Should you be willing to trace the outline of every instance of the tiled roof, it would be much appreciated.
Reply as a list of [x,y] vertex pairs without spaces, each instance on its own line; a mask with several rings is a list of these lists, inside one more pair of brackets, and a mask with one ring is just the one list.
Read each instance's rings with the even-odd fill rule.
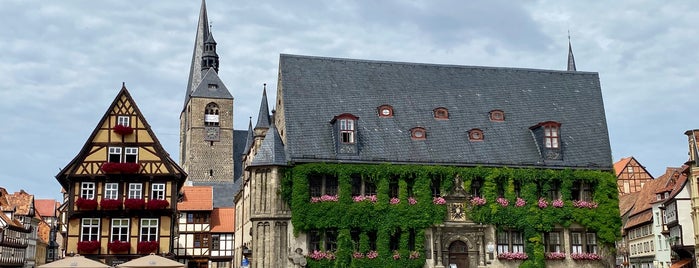
[[623,158],[618,161],[614,163],[614,170],[617,177],[619,177],[624,170],[628,164],[633,158],[634,157],[625,157],[627,158]]
[[624,229],[627,229],[647,223],[652,223],[652,212],[651,210],[647,210],[630,218],[629,218],[624,227]]
[[[282,104],[278,111],[283,112],[286,122],[285,143],[288,160],[296,162],[341,161],[337,156],[331,120],[336,116],[348,113],[357,117],[357,153],[352,162],[374,163],[379,162],[437,164],[473,166],[503,165],[532,167],[612,169],[611,151],[598,73],[508,68],[479,67],[359,60],[290,55],[282,54],[280,58],[280,82]],[[544,160],[529,128],[547,120],[561,123],[562,160]],[[376,108],[382,105],[392,105],[394,113],[393,117],[379,118]],[[469,142],[467,131],[475,128],[483,130],[484,141]],[[449,110],[449,120],[435,120],[432,111],[440,106]],[[423,127],[427,131],[425,140],[411,140],[410,129]],[[502,110],[505,114],[505,122],[491,122],[488,113],[493,110]]]
[[229,207],[234,206],[234,194],[236,189],[235,182],[192,182],[194,186],[204,186],[213,188],[213,207]]
[[624,215],[630,211],[633,207],[638,196],[639,192],[634,192],[624,195],[619,196],[619,203],[620,215]]
[[630,213],[630,218],[637,214],[642,213],[646,211],[650,211],[652,207],[653,202],[657,201],[656,192],[657,189],[665,187],[668,180],[668,176],[661,176],[660,178],[652,180],[647,181],[639,192],[634,205]]
[[212,187],[208,186],[183,186],[181,191],[183,195],[181,202],[179,202],[177,206],[178,210],[185,211],[211,211],[213,208],[213,191]]
[[47,217],[57,217],[57,216],[56,212],[59,204],[53,199],[36,199],[35,201],[35,205],[37,212],[42,215],[40,216]]
[[212,223],[211,230],[212,233],[233,233],[235,229],[235,209],[231,207],[225,208],[216,208],[212,211],[211,218]]
[[26,216],[34,212],[30,210],[33,206],[34,196],[27,193],[23,190],[20,190],[20,192],[16,192],[7,196],[8,202],[16,208],[15,215],[21,215]]

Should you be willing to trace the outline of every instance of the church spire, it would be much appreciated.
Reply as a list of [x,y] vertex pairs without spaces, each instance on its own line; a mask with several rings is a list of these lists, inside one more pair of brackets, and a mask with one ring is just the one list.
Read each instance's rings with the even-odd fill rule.
[[575,61],[572,49],[572,47],[570,39],[570,33],[568,33],[569,48],[568,57],[567,67],[567,71],[576,71],[576,68]]
[[190,95],[198,86],[202,79],[202,59],[204,52],[205,42],[209,37],[209,24],[205,0],[202,0],[199,16],[193,52],[191,61],[189,77],[184,105],[189,101]]
[[266,84],[265,82],[263,90],[263,94],[259,111],[258,116],[257,125],[256,123],[255,129],[268,129],[270,126],[269,110],[266,92]]
[[204,50],[201,61],[201,71],[205,71],[213,67],[218,74],[219,68],[219,57],[216,51],[216,46],[217,44],[213,37],[213,35],[210,30],[208,36],[204,44]]
[[252,123],[251,117],[250,116],[246,140],[246,144],[244,152],[245,155],[247,155],[250,151],[251,150],[254,139]]

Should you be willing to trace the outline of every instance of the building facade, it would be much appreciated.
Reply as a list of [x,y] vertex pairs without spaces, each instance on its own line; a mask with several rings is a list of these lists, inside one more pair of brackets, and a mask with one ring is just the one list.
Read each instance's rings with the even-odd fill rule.
[[48,228],[48,232],[43,240],[47,242],[46,255],[46,263],[51,262],[63,258],[62,251],[63,239],[60,233],[60,203],[53,199],[37,199],[35,202],[37,211]]
[[55,177],[66,192],[67,200],[65,221],[67,227],[65,241],[66,251],[70,254],[78,253],[111,265],[116,265],[148,253],[171,254],[174,243],[178,194],[186,179],[186,173],[169,157],[124,85],[76,157]]
[[616,173],[619,192],[622,195],[640,191],[645,183],[654,179],[652,175],[632,156],[621,159],[614,164],[614,169]]
[[[687,130],[684,134],[688,136],[689,149],[688,147],[689,159],[687,163],[688,167],[685,173],[688,181],[687,184],[687,192],[689,195],[689,200],[681,201],[679,202],[689,203],[691,209],[688,214],[680,215],[684,217],[689,214],[692,222],[692,228],[694,232],[692,238],[699,237],[699,211],[699,190],[698,186],[699,180],[699,130]],[[699,252],[695,249],[699,248],[699,239],[693,239],[693,243],[689,243],[690,241],[681,240],[683,245],[689,245],[694,244],[693,260],[694,266],[692,267],[699,267]],[[674,237],[672,233],[670,237]]]
[[28,259],[34,260],[35,256],[27,256],[32,230],[30,224],[25,224],[18,219],[15,214],[18,209],[13,203],[14,196],[7,192],[5,188],[0,187],[0,208],[2,212],[0,215],[0,266],[5,267],[24,267]]

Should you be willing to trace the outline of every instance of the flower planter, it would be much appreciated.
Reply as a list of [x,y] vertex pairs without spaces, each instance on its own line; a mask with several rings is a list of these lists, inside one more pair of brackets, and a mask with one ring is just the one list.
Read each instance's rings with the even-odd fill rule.
[[112,252],[127,252],[130,248],[130,243],[125,241],[113,241],[108,244],[108,249]]
[[141,241],[143,242],[139,242],[137,246],[137,250],[139,254],[147,254],[155,252],[159,249],[159,242],[157,241]]
[[446,200],[442,197],[434,197],[433,200],[433,204],[442,205],[446,204]]
[[126,174],[134,173],[138,173],[140,169],[140,165],[137,163],[120,163],[110,162],[106,162],[102,164],[101,169],[106,173],[128,173]]
[[573,260],[600,260],[601,258],[601,256],[597,254],[593,253],[573,253],[572,252],[571,257]]
[[94,199],[92,199],[78,198],[75,203],[79,210],[94,210],[96,209],[98,204],[96,200]]
[[153,200],[149,200],[146,206],[147,209],[164,209],[168,207],[169,206],[169,202],[167,200],[155,199],[151,199]]
[[77,248],[78,252],[83,253],[93,253],[100,249],[100,242],[95,240],[96,241],[79,241],[77,244]]
[[545,255],[545,259],[550,260],[562,260],[566,258],[566,254],[562,252],[546,252]]
[[130,127],[121,125],[116,125],[113,129],[114,132],[121,135],[125,136],[126,135],[132,134],[134,130]]
[[100,201],[100,205],[101,209],[106,210],[112,210],[121,209],[122,205],[122,201],[119,199],[103,199]]
[[143,199],[126,199],[124,202],[124,206],[126,209],[139,210],[144,208],[145,204],[145,200]]
[[524,260],[528,259],[528,255],[526,253],[522,252],[504,252],[499,254],[498,254],[497,258],[500,260]]

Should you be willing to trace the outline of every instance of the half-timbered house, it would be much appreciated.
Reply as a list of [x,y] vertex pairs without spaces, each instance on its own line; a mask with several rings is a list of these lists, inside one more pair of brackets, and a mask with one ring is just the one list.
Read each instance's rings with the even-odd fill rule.
[[178,193],[186,178],[186,174],[170,157],[161,145],[153,131],[124,85],[76,157],[55,176],[67,194],[66,222],[67,226],[66,249],[68,253],[79,253],[88,257],[101,260],[110,265],[116,265],[142,255],[151,253],[166,254],[172,252],[177,199]]

